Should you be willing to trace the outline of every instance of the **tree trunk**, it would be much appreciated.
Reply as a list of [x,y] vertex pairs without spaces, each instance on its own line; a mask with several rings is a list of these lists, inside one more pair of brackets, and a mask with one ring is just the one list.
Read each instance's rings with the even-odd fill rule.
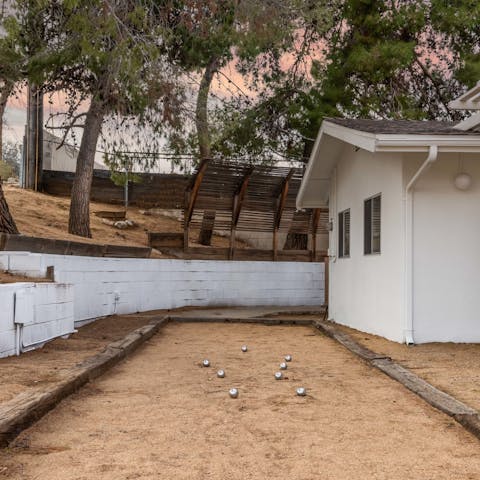
[[306,213],[299,211],[293,214],[292,224],[288,233],[283,249],[286,250],[308,250],[308,234],[303,233],[299,233],[298,229],[298,225],[304,223]]
[[202,160],[211,157],[211,141],[208,120],[208,102],[209,92],[214,75],[219,67],[219,61],[218,57],[214,55],[210,59],[206,66],[199,88],[196,107],[196,124],[199,147],[200,157]]
[[91,237],[89,206],[97,141],[100,133],[105,113],[105,108],[103,102],[93,97],[89,110],[87,114],[76,167],[76,173],[72,188],[69,221],[69,233],[84,237]]
[[308,235],[300,233],[288,233],[286,241],[285,240],[284,250],[307,250],[308,246]]
[[215,219],[215,211],[205,211],[202,222],[201,228],[198,239],[199,244],[207,246],[211,245],[211,239],[213,232],[214,225]]
[[1,183],[1,178],[0,181],[0,232],[3,233],[14,234],[18,234],[19,232],[17,228],[14,220],[10,213],[9,208],[4,195]]
[[3,119],[8,99],[13,89],[13,83],[6,83],[0,90],[0,161],[3,160]]
[[[209,61],[206,67],[200,84],[197,98],[196,113],[196,123],[200,157],[202,160],[211,158],[211,141],[208,122],[208,98],[212,80],[215,73],[218,69],[219,65],[219,59],[214,55]],[[204,215],[198,241],[200,244],[208,246],[211,244],[211,240],[215,218],[215,211],[208,210],[204,212]]]

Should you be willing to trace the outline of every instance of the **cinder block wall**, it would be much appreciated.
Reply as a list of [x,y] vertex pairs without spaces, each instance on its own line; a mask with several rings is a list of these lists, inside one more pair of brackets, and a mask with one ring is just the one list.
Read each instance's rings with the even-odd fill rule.
[[324,267],[323,263],[285,262],[260,262],[141,259],[122,259],[5,252],[0,255],[0,267],[16,273],[43,277],[49,265],[54,267],[55,281],[73,285],[75,322],[115,313],[131,313],[156,309],[168,309],[186,306],[239,306],[276,305],[295,306],[324,304]]
[[18,348],[20,352],[34,348],[56,337],[71,334],[74,330],[74,316],[73,287],[69,285],[42,283],[16,283],[0,285],[0,303],[1,307],[0,314],[0,357],[8,356],[15,354]]
[[[158,309],[169,309],[187,306],[264,306],[269,305],[288,306],[319,305],[324,303],[324,265],[320,263],[280,262],[249,262],[139,259],[122,259],[68,256],[14,252],[1,252],[0,257],[0,268],[15,273],[44,278],[48,267],[54,266],[55,284],[17,284],[0,286],[0,356],[14,354],[16,334],[13,301],[17,291],[17,305],[33,302],[32,307],[26,307],[25,313],[19,313],[17,307],[17,317],[28,316],[32,308],[34,320],[26,322],[22,329],[24,347],[69,333],[73,330],[73,322],[80,326],[85,321],[112,314],[125,314]],[[24,292],[19,296],[18,291],[31,290],[30,294]]]

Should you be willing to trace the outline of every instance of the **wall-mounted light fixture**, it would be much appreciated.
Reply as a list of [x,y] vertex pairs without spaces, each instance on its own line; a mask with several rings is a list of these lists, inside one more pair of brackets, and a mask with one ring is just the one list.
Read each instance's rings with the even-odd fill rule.
[[466,191],[471,187],[472,183],[472,178],[469,174],[464,172],[460,172],[455,176],[454,180],[454,184],[456,188],[462,191]]

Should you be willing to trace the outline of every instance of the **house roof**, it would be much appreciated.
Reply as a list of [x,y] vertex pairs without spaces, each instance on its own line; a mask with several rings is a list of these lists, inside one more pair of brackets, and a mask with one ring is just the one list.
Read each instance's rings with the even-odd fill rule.
[[456,122],[436,121],[408,120],[383,120],[361,119],[327,118],[325,120],[331,123],[355,130],[375,134],[401,134],[424,135],[480,135],[480,131],[462,131],[454,128]]
[[329,189],[329,181],[336,164],[341,156],[343,148],[348,145],[374,153],[379,152],[422,153],[428,155],[431,146],[436,146],[439,153],[480,153],[480,131],[471,130],[465,131],[454,128],[455,123],[436,121],[382,120],[325,118],[319,132],[297,196],[297,208],[315,208],[325,205]]

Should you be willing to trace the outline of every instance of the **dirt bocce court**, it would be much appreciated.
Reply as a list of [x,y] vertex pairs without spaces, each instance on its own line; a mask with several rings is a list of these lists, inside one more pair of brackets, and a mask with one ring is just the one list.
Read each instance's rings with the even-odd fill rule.
[[[450,418],[434,409],[399,384],[366,365],[332,340],[323,336],[310,327],[204,323],[169,323],[144,346],[106,374],[64,401],[0,453],[0,478],[30,480],[43,478],[64,480],[111,479],[323,479],[480,479],[480,452],[478,440]],[[276,382],[274,374],[286,353],[293,355],[284,379]],[[238,387],[239,399],[230,399],[227,391],[232,387]],[[305,385],[307,397],[297,397],[294,390]],[[226,379],[216,378],[218,368],[226,370]],[[200,366],[205,357],[211,361],[210,369]],[[248,344],[248,353],[241,352],[241,344]]]

